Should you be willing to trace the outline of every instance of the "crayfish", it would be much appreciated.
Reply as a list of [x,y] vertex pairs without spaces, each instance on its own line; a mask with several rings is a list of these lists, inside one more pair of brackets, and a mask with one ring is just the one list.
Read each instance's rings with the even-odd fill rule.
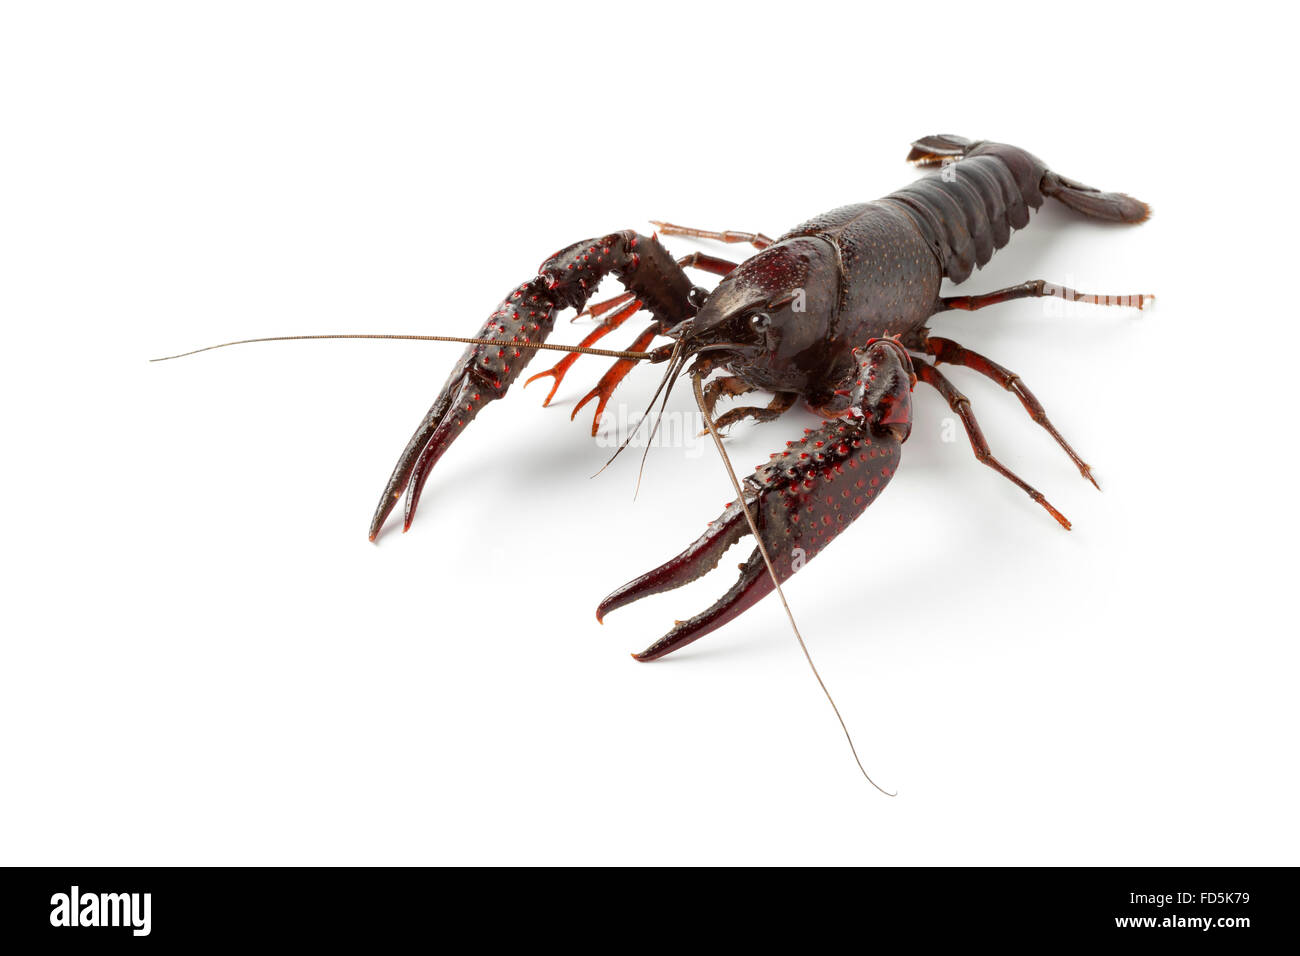
[[[937,367],[964,366],[997,382],[1017,397],[1034,422],[1049,432],[1085,478],[1094,483],[1089,467],[1051,423],[1043,407],[1017,374],[948,338],[931,335],[928,324],[939,312],[976,310],[1013,299],[1044,296],[1142,308],[1151,297],[1091,295],[1039,280],[977,295],[941,296],[942,279],[961,284],[1027,223],[1048,196],[1089,218],[1139,224],[1150,215],[1147,205],[1124,194],[1099,191],[1054,172],[1033,155],[1015,146],[938,134],[915,141],[908,160],[942,170],[874,202],[844,206],[797,225],[776,239],[750,232],[716,232],[657,222],[656,236],[623,231],[571,244],[545,260],[534,277],[510,291],[473,339],[438,336],[355,336],[377,338],[429,338],[470,343],[400,456],[371,520],[372,541],[404,494],[408,529],[432,469],[466,426],[488,405],[503,398],[539,349],[569,351],[557,365],[531,378],[553,378],[546,404],[580,353],[614,356],[615,362],[577,407],[597,399],[592,435],[618,383],[641,361],[667,364],[656,398],[684,371],[691,377],[700,410],[725,459],[719,431],[746,419],[772,422],[800,401],[825,419],[741,481],[731,472],[738,496],[695,542],[670,560],[610,593],[597,607],[597,619],[638,599],[682,586],[715,568],[725,551],[749,533],[757,543],[731,588],[707,610],[680,622],[634,658],[650,662],[684,647],[739,616],[814,557],[868,508],[895,476],[912,426],[911,393],[917,381],[936,389],[962,422],[977,459],[1016,485],[1066,529],[1070,523],[1046,498],[995,458],[965,397]],[[584,310],[601,280],[613,274],[627,291],[586,311],[600,321],[577,348],[545,344],[562,310]],[[739,263],[698,252],[676,260],[659,239],[662,234],[752,245],[757,253]],[[638,313],[651,318],[627,351],[593,348],[594,343]],[[773,397],[765,404],[733,408],[714,421],[717,402],[762,390]],[[711,291],[692,283],[687,268],[722,277]]]

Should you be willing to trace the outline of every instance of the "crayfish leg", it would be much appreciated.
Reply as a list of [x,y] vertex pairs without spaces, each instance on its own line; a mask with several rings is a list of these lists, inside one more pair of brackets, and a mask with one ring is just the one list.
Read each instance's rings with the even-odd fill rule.
[[[775,393],[766,407],[746,406],[730,409],[714,422],[714,426],[721,432],[742,421],[749,419],[757,423],[772,422],[794,407],[799,397],[798,393],[788,392]],[[699,434],[704,435],[708,433],[706,429]]]
[[[590,347],[610,332],[618,328],[641,308],[642,303],[634,300],[630,305],[620,310],[608,319],[601,322],[579,342],[579,347]],[[574,352],[567,355],[549,369],[531,376],[524,383],[525,388],[534,381],[550,375],[554,379],[551,389],[542,403],[544,408],[549,405],[569,368],[581,357],[581,353]],[[625,300],[632,296],[629,292],[617,298]],[[590,310],[594,314],[596,306]]]
[[[757,390],[757,386],[752,385],[735,375],[722,375],[711,380],[704,385],[703,392],[707,414],[712,418],[717,405],[722,399],[730,397],[737,397]],[[701,434],[707,434],[707,428]]]
[[1100,490],[1088,464],[1084,462],[1049,419],[1042,404],[1023,382],[1018,375],[982,355],[964,347],[952,340],[939,337],[928,337],[925,345],[926,351],[935,356],[935,364],[946,363],[969,368],[995,381],[1005,389],[1015,394],[1030,417],[1050,434],[1079,470],[1082,476]]
[[721,231],[704,230],[660,221],[651,221],[664,236],[677,236],[708,239],[729,244],[747,243],[760,251],[774,244],[774,240],[760,232],[751,232],[727,230]]
[[[606,405],[614,392],[636,364],[632,359],[618,359],[604,374],[595,387],[584,396],[576,405],[571,415],[571,422],[581,409],[594,398],[599,398],[592,424],[591,433],[593,437],[597,435]],[[630,351],[641,351],[648,347],[659,332],[658,325],[652,325],[640,334],[630,347]]]
[[1023,298],[1057,297],[1067,301],[1108,306],[1129,306],[1142,310],[1156,299],[1152,294],[1133,294],[1121,295],[1082,293],[1064,286],[1038,279],[982,294],[941,297],[938,302],[937,312],[954,310],[975,311],[992,305]]
[[1071,529],[1071,523],[1039,492],[1002,464],[992,453],[989,445],[972,411],[970,401],[944,376],[933,366],[918,359],[912,359],[918,379],[930,385],[940,392],[952,411],[960,417],[977,459],[1019,487],[1050,514],[1066,530]]

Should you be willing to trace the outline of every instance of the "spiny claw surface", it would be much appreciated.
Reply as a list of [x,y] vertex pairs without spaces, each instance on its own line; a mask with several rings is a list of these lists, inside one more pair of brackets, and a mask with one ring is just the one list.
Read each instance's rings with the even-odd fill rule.
[[[866,509],[893,476],[899,460],[900,442],[892,431],[843,420],[827,422],[774,457],[745,480],[746,495],[779,578],[784,581],[809,561]],[[644,597],[680,587],[715,569],[725,551],[750,532],[739,501],[733,501],[707,531],[680,554],[613,592],[598,605],[597,618]],[[655,660],[694,641],[730,621],[775,588],[758,548],[754,548],[732,587],[705,612],[675,624],[667,634],[634,657],[641,661]]]

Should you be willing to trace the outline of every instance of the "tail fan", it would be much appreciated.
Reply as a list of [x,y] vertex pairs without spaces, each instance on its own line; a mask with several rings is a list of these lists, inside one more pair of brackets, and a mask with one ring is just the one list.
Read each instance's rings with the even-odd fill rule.
[[1151,215],[1150,207],[1145,203],[1123,193],[1103,192],[1050,171],[1044,175],[1040,188],[1043,193],[1058,200],[1070,208],[1090,217],[1115,222],[1135,224],[1146,221]]

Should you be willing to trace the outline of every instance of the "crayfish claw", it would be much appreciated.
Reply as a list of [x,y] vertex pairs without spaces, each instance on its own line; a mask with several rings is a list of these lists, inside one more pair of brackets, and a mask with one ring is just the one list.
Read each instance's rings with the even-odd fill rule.
[[[624,306],[589,332],[582,345],[588,347],[644,306],[655,316],[655,330],[674,327],[693,314],[690,280],[664,247],[656,241],[627,230],[569,245],[543,262],[534,278],[516,287],[498,306],[465,350],[446,383],[407,444],[384,489],[370,525],[370,537],[373,542],[402,494],[406,493],[405,527],[409,529],[424,485],[433,467],[462,431],[486,405],[503,397],[554,327],[556,314],[566,308],[582,310],[591,291],[607,276],[616,276],[633,295],[615,298],[592,308],[593,314]],[[578,353],[573,353],[547,373],[556,379],[556,387]],[[607,375],[609,391],[627,371]],[[546,398],[547,404],[555,394],[554,386]]]
[[741,568],[739,578],[721,598],[701,614],[677,624],[659,640],[634,656],[639,661],[653,661],[690,643],[730,621],[776,588],[774,577],[782,582],[797,572],[866,510],[896,473],[902,444],[910,429],[910,363],[906,352],[888,339],[863,349],[857,400],[860,415],[827,421],[774,455],[744,480],[744,502],[733,501],[705,534],[675,558],[612,593],[599,605],[597,617],[647,595],[682,586],[716,567],[724,551],[750,531],[751,516],[763,547],[755,549]]
[[740,577],[726,593],[707,610],[685,621],[675,621],[673,627],[668,633],[641,652],[632,654],[634,659],[643,662],[656,660],[702,637],[738,616],[773,590],[774,585],[767,571],[759,549],[755,548],[747,562],[741,565]]
[[[889,482],[898,466],[901,442],[894,426],[861,418],[827,421],[789,446],[744,480],[745,500],[750,508],[777,577],[785,582],[862,514]],[[611,593],[597,608],[598,621],[608,612],[649,595],[677,588],[697,579],[717,566],[725,551],[751,530],[739,500],[733,501],[705,533],[678,556]],[[726,624],[776,588],[760,549],[755,548],[740,568],[740,575],[730,589],[707,610],[675,625],[666,635],[633,657],[640,661],[657,660]],[[894,383],[901,389],[910,388],[900,372]]]
[[603,623],[603,617],[611,611],[627,605],[647,596],[678,588],[697,579],[715,568],[724,554],[748,532],[748,527],[738,502],[733,502],[718,519],[710,523],[708,530],[680,554],[616,590],[601,601],[596,612],[597,620]]
[[[382,493],[370,525],[369,538],[374,541],[402,495],[406,493],[405,528],[409,528],[425,481],[434,465],[464,429],[487,404],[504,396],[510,384],[533,356],[534,350],[498,345],[471,345],[464,353],[406,445]],[[478,338],[511,340],[523,343],[544,341],[553,326],[557,304],[544,293],[545,282],[540,277],[518,287],[498,307],[479,331]]]

